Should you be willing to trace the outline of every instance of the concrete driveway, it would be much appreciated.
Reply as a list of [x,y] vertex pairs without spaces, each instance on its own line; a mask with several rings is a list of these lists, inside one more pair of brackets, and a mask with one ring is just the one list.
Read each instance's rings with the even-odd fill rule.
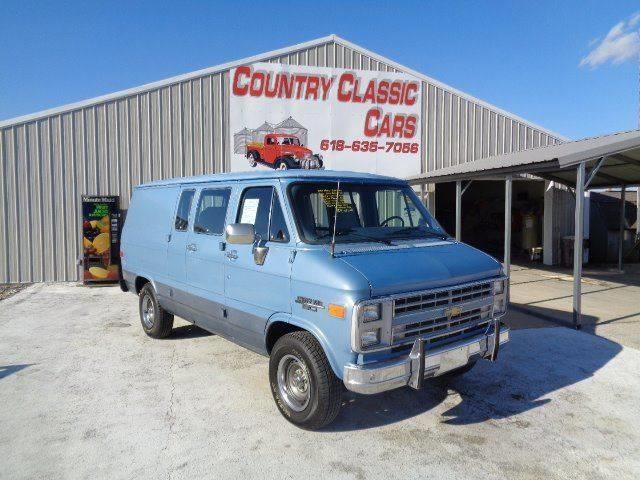
[[[625,272],[621,273],[614,268],[586,268],[582,283],[583,331],[593,333],[626,346],[640,349],[640,264],[630,264],[625,266]],[[558,268],[532,268],[516,266],[511,271],[511,307],[507,322],[514,328],[531,327],[572,326],[573,318],[573,279],[570,270]]]
[[466,376],[447,385],[433,381],[421,393],[405,389],[373,397],[346,395],[342,412],[332,427],[320,432],[305,432],[287,423],[276,410],[267,383],[267,359],[183,323],[169,340],[153,340],[144,335],[139,325],[136,297],[111,287],[89,289],[68,284],[34,285],[0,303],[0,478],[268,478],[348,478],[359,479],[458,478],[511,479],[600,478],[640,478],[640,351],[597,336],[560,327],[516,330],[496,365],[485,361]]

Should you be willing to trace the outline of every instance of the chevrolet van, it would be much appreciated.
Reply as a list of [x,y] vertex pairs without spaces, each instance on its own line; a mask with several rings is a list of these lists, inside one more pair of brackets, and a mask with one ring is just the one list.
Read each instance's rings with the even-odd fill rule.
[[344,388],[360,394],[375,394],[400,387],[423,388],[425,378],[463,374],[481,359],[496,360],[500,345],[509,340],[509,331],[499,321],[505,315],[508,284],[500,264],[490,256],[450,237],[436,222],[407,183],[390,177],[335,171],[292,170],[226,174],[158,181],[136,187],[133,194],[121,237],[122,289],[138,295],[142,328],[150,337],[163,338],[171,334],[174,315],[269,358],[269,384],[277,407],[288,421],[307,429],[317,429],[333,421],[339,412]]

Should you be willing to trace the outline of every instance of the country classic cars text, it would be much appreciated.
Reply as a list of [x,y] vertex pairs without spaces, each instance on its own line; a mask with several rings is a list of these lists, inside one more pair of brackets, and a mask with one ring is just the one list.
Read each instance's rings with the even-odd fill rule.
[[419,97],[420,85],[417,80],[401,80],[371,79],[365,82],[355,71],[347,71],[338,75],[310,74],[292,73],[284,71],[276,72],[255,69],[251,66],[240,66],[235,69],[232,80],[232,94],[239,97],[246,96],[276,99],[326,101],[335,93],[335,98],[338,102],[358,104],[370,103],[373,107],[366,113],[363,132],[366,137],[380,137],[413,138],[417,132],[418,119],[416,114],[384,113],[381,105],[414,106]]

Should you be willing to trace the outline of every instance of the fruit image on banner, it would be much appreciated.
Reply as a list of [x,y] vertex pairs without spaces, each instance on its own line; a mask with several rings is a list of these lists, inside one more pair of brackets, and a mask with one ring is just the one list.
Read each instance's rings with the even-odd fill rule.
[[92,283],[117,282],[119,278],[119,196],[82,196],[82,229],[83,265],[83,283]]

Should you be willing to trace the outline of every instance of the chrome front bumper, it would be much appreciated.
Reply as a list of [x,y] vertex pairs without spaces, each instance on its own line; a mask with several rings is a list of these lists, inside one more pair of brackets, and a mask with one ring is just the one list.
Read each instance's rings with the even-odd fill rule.
[[[435,377],[464,366],[470,362],[478,359],[490,357],[498,351],[494,349],[496,334],[492,332],[485,335],[476,336],[459,343],[444,346],[431,350],[425,350],[423,341],[419,339],[414,342],[413,347],[409,355],[386,361],[363,365],[348,364],[344,368],[343,380],[347,389],[360,394],[374,394],[408,385],[417,389],[422,388],[422,383],[425,378]],[[509,341],[510,330],[503,325],[498,331],[499,339],[499,346]]]

